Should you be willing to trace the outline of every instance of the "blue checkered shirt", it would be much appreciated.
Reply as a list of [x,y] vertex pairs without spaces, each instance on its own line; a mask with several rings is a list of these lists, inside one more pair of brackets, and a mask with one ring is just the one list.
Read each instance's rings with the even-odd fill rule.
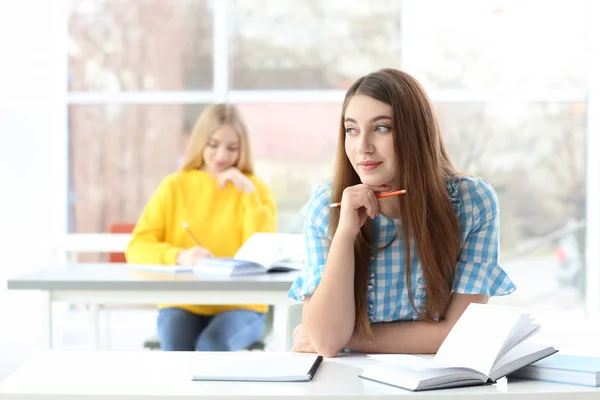
[[[454,176],[448,179],[447,189],[459,221],[462,247],[454,281],[453,291],[457,293],[470,294],[484,294],[488,296],[506,295],[514,291],[516,287],[498,263],[499,249],[499,210],[496,195],[490,184],[483,179],[460,176]],[[419,315],[411,306],[405,281],[405,255],[401,238],[399,236],[389,247],[377,251],[372,258],[367,305],[370,323],[419,319]],[[313,293],[319,284],[323,273],[331,241],[328,226],[328,218],[331,189],[331,183],[317,187],[307,207],[304,230],[307,254],[306,263],[303,273],[293,284],[288,293],[289,298],[303,301],[305,296]],[[425,282],[414,243],[411,244],[411,287],[415,305],[419,310],[423,310],[426,290]],[[400,220],[388,218],[380,214],[373,221],[373,237],[376,238],[375,246],[380,247],[390,242],[395,234],[401,235]]]

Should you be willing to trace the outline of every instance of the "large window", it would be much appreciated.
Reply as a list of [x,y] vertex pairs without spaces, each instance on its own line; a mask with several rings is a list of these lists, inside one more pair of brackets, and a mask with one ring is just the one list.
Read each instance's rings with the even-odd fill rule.
[[400,1],[369,0],[365,1],[269,0],[236,0],[231,3],[230,35],[230,85],[231,89],[256,90],[314,89],[318,90],[348,88],[356,78],[380,67],[400,67]]
[[212,3],[207,0],[178,0],[174,1],[152,0],[71,0],[69,20],[69,90],[74,91],[171,91],[212,89]]
[[419,79],[432,97],[452,157],[460,170],[485,177],[496,188],[501,204],[501,240],[503,265],[520,288],[509,302],[539,307],[581,309],[585,279],[585,159],[588,99],[587,94],[588,25],[585,0],[545,2],[538,1],[418,0],[391,1],[375,0],[71,0],[69,20],[69,122],[71,202],[70,227],[73,232],[104,232],[112,222],[135,221],[152,192],[164,176],[176,170],[190,130],[205,103],[227,101],[238,104],[250,127],[258,174],[271,185],[279,207],[278,230],[297,233],[302,229],[303,208],[316,185],[331,178],[343,93],[357,77],[382,67],[402,68]]

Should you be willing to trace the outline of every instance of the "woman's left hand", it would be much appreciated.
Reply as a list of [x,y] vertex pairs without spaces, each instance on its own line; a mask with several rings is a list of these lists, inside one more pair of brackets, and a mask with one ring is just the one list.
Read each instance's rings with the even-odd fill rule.
[[294,352],[312,353],[316,353],[315,349],[314,349],[309,340],[305,335],[303,331],[302,324],[299,324],[294,330],[292,335],[293,341],[293,345],[291,351]]
[[224,188],[227,182],[231,182],[234,186],[240,190],[245,193],[250,193],[255,191],[256,189],[254,185],[251,180],[235,167],[231,167],[217,174],[216,173],[217,185],[220,188]]

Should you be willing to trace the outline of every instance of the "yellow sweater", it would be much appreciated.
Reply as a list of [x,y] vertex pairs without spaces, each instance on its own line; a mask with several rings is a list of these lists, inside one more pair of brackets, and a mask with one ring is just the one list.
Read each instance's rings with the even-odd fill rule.
[[[127,262],[138,264],[175,264],[177,255],[182,250],[194,247],[195,243],[189,234],[181,225],[185,220],[202,245],[218,257],[232,257],[245,241],[255,232],[274,232],[276,228],[276,207],[269,187],[257,177],[248,175],[257,190],[252,193],[243,193],[229,182],[223,190],[218,188],[215,180],[207,172],[196,170],[175,173],[164,179],[146,206],[133,232],[131,241],[126,251]],[[238,308],[251,309],[260,312],[267,312],[267,305],[184,305],[160,304],[158,308],[171,307],[180,307],[197,314],[206,315],[213,315],[226,310]]]

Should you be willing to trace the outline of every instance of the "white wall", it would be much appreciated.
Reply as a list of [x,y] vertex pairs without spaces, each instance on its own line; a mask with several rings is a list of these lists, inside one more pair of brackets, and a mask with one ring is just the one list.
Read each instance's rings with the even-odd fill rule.
[[28,256],[37,242],[66,230],[66,198],[67,184],[65,168],[67,152],[66,111],[66,23],[65,0],[20,0],[0,2],[0,188],[0,246],[2,253],[23,256],[22,250],[28,250]]
[[17,0],[12,1],[0,1],[0,258],[0,319],[1,323],[0,348],[0,380],[25,361],[35,347],[39,305],[34,293],[6,292],[5,278],[47,264],[49,252],[37,250],[52,236],[66,230],[66,157],[67,153],[65,99],[66,35],[65,0]]

